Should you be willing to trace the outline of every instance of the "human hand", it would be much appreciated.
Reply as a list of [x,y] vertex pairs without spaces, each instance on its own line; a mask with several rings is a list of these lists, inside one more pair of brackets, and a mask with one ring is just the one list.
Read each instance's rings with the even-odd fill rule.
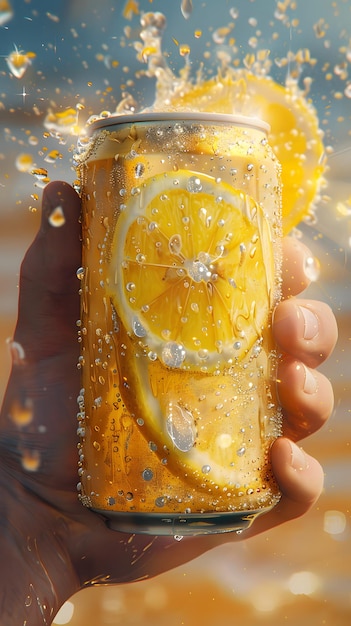
[[[284,413],[284,436],[276,441],[272,448],[272,465],[283,495],[279,504],[269,513],[258,518],[252,527],[239,536],[234,534],[188,538],[179,543],[170,538],[123,534],[107,528],[103,518],[83,507],[78,501],[76,492],[77,472],[76,399],[80,388],[76,321],[79,317],[79,303],[76,270],[80,264],[79,197],[68,184],[55,182],[44,188],[42,226],[22,265],[21,272],[18,320],[12,345],[13,366],[0,418],[0,491],[1,523],[0,544],[1,626],[50,624],[60,606],[76,591],[95,582],[102,584],[132,581],[152,576],[188,561],[220,543],[245,539],[305,513],[318,498],[323,485],[323,472],[317,460],[303,453],[294,442],[315,431],[323,424],[332,410],[333,396],[329,381],[314,369],[332,352],[337,333],[334,316],[326,304],[290,297],[277,306],[274,318],[274,335],[283,357],[279,370],[279,394]],[[310,283],[303,270],[309,251],[295,239],[285,241],[283,273],[285,296],[296,296]],[[53,226],[53,212],[59,205],[65,218]]]

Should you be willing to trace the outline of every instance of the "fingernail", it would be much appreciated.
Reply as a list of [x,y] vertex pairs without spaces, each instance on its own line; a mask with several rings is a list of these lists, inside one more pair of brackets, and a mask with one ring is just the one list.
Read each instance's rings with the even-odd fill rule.
[[319,324],[318,319],[314,313],[309,309],[299,305],[299,309],[303,317],[304,323],[304,332],[303,337],[307,340],[311,340],[315,338],[318,333],[319,329]]
[[299,471],[303,471],[307,469],[309,465],[308,462],[307,457],[303,449],[298,446],[294,443],[290,441],[291,451],[291,466],[294,470]]
[[303,366],[305,375],[303,388],[304,392],[311,395],[317,392],[318,384],[317,386],[317,381],[314,375],[310,369],[305,366]]

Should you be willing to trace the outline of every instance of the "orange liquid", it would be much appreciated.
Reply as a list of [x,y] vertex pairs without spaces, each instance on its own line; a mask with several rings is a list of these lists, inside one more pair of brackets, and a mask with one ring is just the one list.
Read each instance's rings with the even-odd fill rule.
[[[279,500],[279,492],[270,468],[269,451],[271,443],[280,433],[280,413],[275,390],[276,357],[271,337],[270,322],[271,311],[280,294],[280,201],[279,166],[261,130],[250,127],[204,123],[194,130],[189,123],[166,122],[108,129],[100,134],[80,166],[83,207],[83,263],[81,337],[82,394],[80,398],[80,498],[84,504],[118,520],[119,513],[135,515],[149,513],[167,517],[227,513],[242,515],[266,511]],[[123,245],[128,255],[133,243],[135,253],[149,258],[158,240],[151,228],[145,234],[138,216],[118,232],[119,224],[135,196],[156,176],[166,174],[173,185],[178,171],[201,172],[224,185],[225,191],[231,187],[256,202],[260,212],[254,218],[257,235],[239,254],[237,265],[242,265],[239,302],[241,309],[232,313],[234,336],[217,341],[215,354],[207,359],[212,336],[208,329],[210,302],[205,315],[200,294],[208,294],[228,260],[213,261],[207,280],[209,284],[192,274],[185,261],[181,269],[189,294],[195,296],[187,310],[195,312],[192,320],[198,320],[199,330],[180,312],[181,322],[157,334],[158,321],[178,319],[173,316],[174,298],[157,300],[151,314],[139,303],[158,282],[153,263],[140,262],[140,268],[123,260]],[[247,275],[253,275],[262,256],[264,267],[256,283],[247,283],[253,294],[245,294]],[[187,339],[197,332],[193,345],[187,344],[179,356],[179,346],[188,323]],[[173,278],[173,268],[165,270],[165,281],[173,280],[178,290],[179,277]],[[136,277],[136,296],[128,294],[130,276]],[[169,226],[168,243],[180,240],[180,235]],[[139,320],[135,328],[126,307]],[[182,235],[182,241],[195,225],[194,221]],[[120,232],[128,234],[124,241],[117,241]],[[202,271],[205,265],[195,261]]]

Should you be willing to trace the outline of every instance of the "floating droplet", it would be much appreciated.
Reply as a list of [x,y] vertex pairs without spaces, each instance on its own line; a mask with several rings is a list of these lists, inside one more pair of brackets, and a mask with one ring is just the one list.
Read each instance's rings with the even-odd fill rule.
[[181,3],[181,12],[184,18],[187,19],[191,16],[193,8],[192,1],[193,0],[182,0]]
[[[33,58],[35,58],[35,53],[30,52],[26,53],[22,51],[16,49],[6,58],[7,64],[12,74],[17,78],[22,78],[31,63]],[[1,10],[0,13],[1,16]]]
[[191,412],[177,404],[170,403],[168,416],[166,422],[167,431],[175,446],[182,452],[188,452],[193,448],[197,435],[196,428],[193,416]]
[[0,2],[0,26],[2,26],[7,22],[13,17],[13,10],[11,4],[7,1],[9,0],[4,0]]
[[79,267],[76,272],[76,275],[79,280],[83,280],[85,275],[85,269],[83,267]]
[[17,170],[24,173],[24,172],[28,172],[32,171],[33,167],[33,156],[27,153],[22,153],[17,156],[15,163]]

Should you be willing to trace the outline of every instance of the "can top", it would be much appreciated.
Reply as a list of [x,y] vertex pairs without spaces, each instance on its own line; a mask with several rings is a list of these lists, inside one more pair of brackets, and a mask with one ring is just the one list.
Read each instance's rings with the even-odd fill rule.
[[113,115],[95,120],[89,126],[93,132],[96,130],[118,125],[129,125],[137,123],[157,122],[188,121],[209,123],[223,123],[244,126],[257,129],[265,133],[270,133],[270,125],[266,122],[256,117],[251,117],[239,114],[226,114],[186,111],[182,112],[178,111],[172,112],[159,112],[148,111],[135,114]]

